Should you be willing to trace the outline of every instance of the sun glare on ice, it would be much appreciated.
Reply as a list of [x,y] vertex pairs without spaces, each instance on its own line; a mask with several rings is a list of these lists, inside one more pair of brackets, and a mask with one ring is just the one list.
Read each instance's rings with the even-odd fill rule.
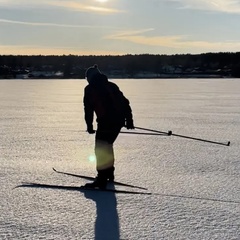
[[96,162],[96,158],[95,155],[90,155],[88,159],[90,163],[91,162]]

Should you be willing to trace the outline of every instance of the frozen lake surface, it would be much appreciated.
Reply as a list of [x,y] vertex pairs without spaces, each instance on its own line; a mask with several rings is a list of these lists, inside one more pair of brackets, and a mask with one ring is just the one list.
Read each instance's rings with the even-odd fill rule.
[[[230,147],[171,136],[152,136],[148,135],[120,134],[115,144],[116,166],[116,181],[148,188],[148,191],[115,185],[115,189],[152,193],[152,195],[117,194],[104,192],[82,191],[74,188],[86,183],[85,179],[58,174],[53,171],[52,166],[61,171],[90,176],[95,176],[94,147],[94,135],[87,135],[83,114],[82,98],[86,80],[0,80],[0,186],[0,239],[78,239],[113,240],[124,239],[129,240],[148,239],[204,239],[235,240],[240,239],[240,79],[192,79],[150,80],[142,79],[140,80],[114,80],[131,103],[136,126],[174,133],[224,143],[231,141]],[[35,183],[48,185],[24,187],[24,183]]]

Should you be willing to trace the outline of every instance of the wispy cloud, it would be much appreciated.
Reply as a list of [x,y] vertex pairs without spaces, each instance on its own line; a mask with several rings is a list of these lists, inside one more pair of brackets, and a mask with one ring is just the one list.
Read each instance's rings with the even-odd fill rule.
[[240,12],[240,1],[236,0],[167,0],[173,2],[177,2],[181,4],[182,8],[196,9],[209,11],[213,11],[231,13],[235,13],[239,14]]
[[145,36],[142,34],[153,29],[144,29],[144,30],[120,32],[110,36],[107,36],[108,39],[117,40],[119,40],[131,42],[137,44],[152,46],[171,48],[180,50],[183,49],[200,49],[208,51],[231,51],[231,49],[233,49],[240,48],[240,41],[238,42],[231,41],[219,42],[201,41],[187,40],[190,38],[187,36],[183,36],[179,35],[173,36]]
[[94,5],[95,6],[90,5],[86,3],[79,3],[79,1],[58,1],[52,0],[54,1],[48,1],[45,3],[49,5],[61,7],[76,11],[93,12],[110,14],[111,13],[118,13],[123,11],[117,9],[111,8],[106,8]]
[[19,21],[4,19],[0,19],[0,23],[10,24],[14,24],[25,25],[32,26],[55,27],[73,28],[103,28],[101,27],[108,28],[112,28],[108,26],[103,26],[85,25],[75,25],[65,24],[51,23],[35,22],[31,22]]
[[112,8],[103,7],[99,5],[95,4],[96,5],[90,5],[88,0],[82,0],[81,2],[74,0],[66,1],[68,0],[43,0],[39,1],[31,0],[17,0],[19,1],[11,0],[0,0],[0,6],[9,7],[9,8],[13,7],[20,8],[22,7],[27,8],[40,7],[44,7],[48,6],[57,7],[70,10],[72,11],[89,12],[93,12],[101,14],[110,14],[123,12],[124,11],[118,9]]

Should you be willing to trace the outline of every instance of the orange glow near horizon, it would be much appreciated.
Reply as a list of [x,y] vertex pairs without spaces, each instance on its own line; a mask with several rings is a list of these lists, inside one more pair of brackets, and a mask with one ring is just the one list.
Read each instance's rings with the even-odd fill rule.
[[1,46],[0,44],[0,55],[77,55],[81,56],[86,55],[86,56],[93,55],[97,56],[104,55],[124,55],[125,53],[114,51],[109,51],[93,50],[89,51],[85,50],[77,50],[56,48],[43,48],[24,46]]

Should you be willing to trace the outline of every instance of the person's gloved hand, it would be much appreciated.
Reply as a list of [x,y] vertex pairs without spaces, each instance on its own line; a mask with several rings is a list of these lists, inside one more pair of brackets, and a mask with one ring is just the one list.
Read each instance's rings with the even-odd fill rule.
[[90,134],[94,134],[95,132],[95,130],[94,130],[92,125],[90,126],[91,125],[87,126],[87,132]]
[[129,129],[134,129],[135,128],[133,123],[133,119],[127,119],[126,122],[126,128]]

